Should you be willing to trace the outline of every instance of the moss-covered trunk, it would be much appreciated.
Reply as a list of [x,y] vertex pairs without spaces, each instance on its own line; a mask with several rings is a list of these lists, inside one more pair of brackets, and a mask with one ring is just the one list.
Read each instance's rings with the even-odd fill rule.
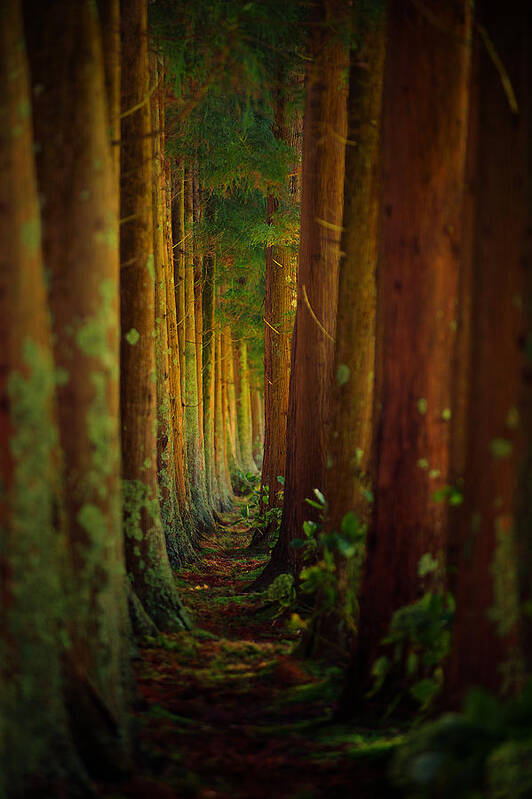
[[[348,107],[348,140],[358,144],[346,148],[342,250],[344,254],[340,262],[336,335],[328,448],[329,466],[326,474],[325,493],[328,504],[327,533],[340,532],[343,518],[349,512],[354,512],[362,525],[370,522],[372,505],[368,500],[372,487],[374,425],[373,404],[375,360],[376,282],[379,193],[379,146],[386,31],[386,4],[382,3],[380,9],[355,11],[353,29],[361,44],[351,55]],[[364,543],[359,539],[355,555],[348,559],[338,552],[335,565],[338,582],[338,594],[333,604],[320,595],[314,622],[307,637],[307,647],[313,654],[343,660],[349,657],[356,629],[355,598],[359,592]]]
[[2,439],[0,460],[0,796],[25,796],[32,789],[41,795],[56,795],[60,790],[60,779],[69,779],[72,789],[77,782],[64,703],[60,661],[63,648],[59,635],[69,615],[68,580],[65,571],[66,544],[60,523],[61,477],[55,409],[55,378],[41,245],[41,228],[33,153],[34,149],[29,82],[20,4],[17,0],[7,0],[0,11],[0,272],[0,424]]
[[[125,723],[125,693],[124,676],[127,671],[127,619],[120,486],[119,403],[118,225],[115,181],[108,130],[108,111],[99,25],[96,5],[86,0],[74,6],[65,0],[49,6],[29,1],[25,6],[27,31],[30,44],[32,79],[43,87],[34,104],[35,139],[42,143],[37,160],[39,191],[46,201],[43,205],[43,252],[50,279],[49,296],[53,325],[55,362],[64,377],[58,391],[58,415],[61,446],[65,462],[65,514],[73,581],[76,588],[76,602],[72,609],[69,658],[69,704],[86,706],[90,721],[73,716],[78,733],[91,738],[92,766],[101,769],[121,753],[120,732]],[[110,715],[106,718],[101,709],[102,700]],[[118,733],[114,748],[108,741]]]
[[132,0],[123,11],[121,20],[123,49],[122,53],[121,202],[121,216],[124,222],[121,226],[120,246],[121,262],[121,398],[123,478],[127,565],[134,589],[155,623],[164,628],[178,628],[189,624],[176,590],[168,559],[160,515],[157,478],[157,446],[156,372],[154,339],[155,321],[155,279],[153,243],[152,184],[152,147],[149,103],[141,103],[148,95],[148,74],[146,0]]

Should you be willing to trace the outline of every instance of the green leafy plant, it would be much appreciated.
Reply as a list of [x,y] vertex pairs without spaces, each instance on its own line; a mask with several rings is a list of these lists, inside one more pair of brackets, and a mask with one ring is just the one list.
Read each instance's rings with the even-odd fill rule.
[[[326,614],[334,609],[349,626],[353,626],[358,613],[358,588],[360,573],[365,551],[366,529],[353,511],[347,512],[342,519],[339,530],[323,532],[323,522],[328,509],[327,502],[321,491],[314,489],[314,498],[307,498],[306,503],[320,511],[320,521],[307,520],[303,524],[304,538],[292,540],[292,546],[303,551],[303,559],[311,564],[302,569],[299,576],[301,592],[310,595],[319,595],[319,602],[314,610],[314,614]],[[341,586],[339,565],[343,561],[350,561],[350,579]]]
[[[442,662],[449,653],[451,644],[451,630],[455,607],[454,599],[449,592],[428,591],[417,601],[398,609],[392,617],[388,634],[381,640],[384,646],[391,648],[391,653],[380,657],[373,663],[372,673],[374,681],[368,697],[376,695],[389,680],[399,684],[399,689],[386,712],[391,713],[407,695],[414,699],[422,712],[426,712],[443,686]],[[439,570],[439,562],[429,553],[425,553],[418,563],[418,573],[421,578]]]
[[487,691],[477,688],[469,690],[462,713],[448,713],[413,730],[395,755],[392,765],[392,781],[407,791],[406,795],[430,799],[453,796],[457,799],[518,799],[532,796],[532,681],[519,696],[503,702]]

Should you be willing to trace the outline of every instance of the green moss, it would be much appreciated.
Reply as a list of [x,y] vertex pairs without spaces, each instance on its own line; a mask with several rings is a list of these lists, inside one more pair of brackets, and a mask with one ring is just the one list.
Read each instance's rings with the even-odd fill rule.
[[38,216],[26,221],[26,222],[21,225],[20,232],[20,239],[29,256],[34,256],[38,251],[41,245],[41,224],[40,219]]
[[115,282],[110,279],[105,279],[100,287],[101,302],[96,313],[86,318],[76,332],[76,343],[83,354],[98,359],[101,365],[110,375],[114,379],[118,379],[118,359],[117,350],[112,341],[112,334],[116,326],[116,314],[117,288]]
[[2,584],[8,602],[3,607],[3,634],[0,638],[0,734],[3,744],[0,794],[4,795],[2,785],[19,776],[21,762],[27,775],[49,766],[43,759],[47,757],[51,738],[59,737],[63,721],[60,697],[57,636],[63,620],[69,613],[60,579],[63,547],[60,531],[54,529],[53,521],[56,514],[58,478],[53,454],[59,437],[51,413],[55,382],[53,363],[49,352],[28,338],[23,345],[25,372],[12,372],[8,377],[7,390],[12,431],[9,448],[13,463],[9,494],[4,487],[1,498],[9,509],[9,528],[0,530],[0,559],[9,564],[9,580]]

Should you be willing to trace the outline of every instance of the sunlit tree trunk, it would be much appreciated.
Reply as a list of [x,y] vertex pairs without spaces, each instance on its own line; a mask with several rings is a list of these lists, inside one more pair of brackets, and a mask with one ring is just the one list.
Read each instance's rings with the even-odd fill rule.
[[0,11],[0,411],[1,446],[0,455],[0,796],[27,796],[31,787],[41,795],[59,795],[61,778],[69,780],[72,788],[77,782],[64,703],[60,658],[64,647],[59,638],[70,611],[65,570],[66,546],[60,520],[61,473],[54,403],[55,378],[41,248],[41,228],[33,154],[34,149],[29,84],[20,5],[16,0],[7,0]]
[[163,156],[164,144],[164,99],[160,73],[161,65],[153,53],[150,57],[151,86],[159,84],[159,89],[153,93],[150,102],[151,107],[152,143],[152,202],[154,227],[155,307],[155,334],[157,391],[157,460],[161,518],[169,556],[173,564],[178,566],[183,564],[187,550],[186,539],[181,510],[185,511],[185,506],[179,504],[176,489],[176,462],[183,461],[176,449],[174,439],[175,424],[172,416],[171,397],[175,389],[170,376],[172,351],[170,346],[169,331],[170,306],[173,299],[174,323],[173,331],[175,336],[175,296],[168,297],[169,251],[167,244],[166,198],[163,192],[164,172]]
[[325,479],[329,401],[336,316],[336,304],[342,218],[345,143],[347,128],[347,91],[345,74],[348,63],[348,53],[337,30],[346,23],[346,5],[338,0],[323,0],[314,7],[309,44],[312,59],[307,65],[303,145],[301,228],[297,282],[298,302],[292,345],[289,406],[287,428],[287,458],[283,514],[279,538],[270,563],[259,582],[267,583],[281,571],[298,571],[297,552],[289,545],[292,539],[300,536],[303,521],[313,513],[304,501],[317,488],[323,488]]
[[172,221],[174,256],[174,276],[178,333],[182,397],[185,397],[185,329],[186,325],[185,302],[185,197],[184,168],[182,164],[177,164],[173,176]]
[[[286,431],[290,370],[290,341],[293,324],[292,303],[293,289],[291,268],[294,255],[288,247],[271,247],[266,247],[264,354],[264,391],[265,411],[264,450],[261,480],[262,489],[261,504],[267,508],[281,506],[278,477],[284,477],[286,458]],[[297,118],[290,129],[285,120],[285,105],[281,96],[276,101],[274,131],[275,137],[294,147],[296,151],[300,149]],[[278,206],[277,199],[270,194],[267,203],[269,225]],[[298,193],[297,166],[294,166],[289,193],[294,196]],[[264,486],[268,486],[268,501],[265,503]]]
[[[525,4],[517,0],[506,5],[503,15],[493,0],[483,0],[476,5],[477,25],[472,100],[473,107],[469,146],[473,181],[469,291],[459,298],[471,315],[469,323],[459,332],[469,355],[463,438],[465,446],[460,485],[464,500],[452,516],[454,566],[457,570],[454,584],[457,604],[451,658],[448,670],[447,699],[453,705],[459,705],[469,686],[476,683],[495,692],[519,690],[530,667],[531,643],[526,631],[531,626],[521,608],[521,601],[530,599],[531,527],[522,521],[530,518],[530,488],[526,478],[531,444],[529,421],[531,413],[530,356],[525,352],[530,329],[530,221],[532,193],[530,162],[532,58],[530,52],[531,29]],[[503,83],[488,49],[493,47],[504,66],[509,84]]]
[[184,627],[188,622],[177,592],[169,564],[160,516],[157,479],[157,459],[156,372],[154,338],[155,320],[155,277],[153,245],[152,186],[152,147],[149,103],[145,102],[149,92],[147,41],[146,0],[132,0],[123,11],[121,22],[123,50],[122,56],[121,207],[121,318],[122,334],[121,357],[121,397],[123,477],[127,565],[134,588],[148,613],[161,628]]
[[231,502],[226,451],[225,416],[223,405],[223,360],[224,354],[222,344],[222,332],[218,329],[215,335],[215,345],[216,349],[215,366],[215,451],[216,473],[218,492],[218,505],[220,510],[224,511],[231,509]]
[[60,440],[65,462],[65,516],[76,602],[71,610],[71,647],[68,652],[68,702],[71,707],[84,707],[84,714],[74,713],[71,720],[90,753],[91,765],[97,769],[109,768],[121,751],[120,730],[125,728],[125,683],[128,660],[126,594],[120,496],[119,396],[118,227],[116,191],[108,130],[108,112],[98,16],[95,4],[85,0],[74,7],[66,0],[45,4],[29,1],[24,6],[33,81],[43,86],[34,103],[35,139],[41,143],[37,160],[38,187],[43,201],[43,253],[50,279],[49,297],[53,326],[55,362],[63,377],[57,393]]
[[215,409],[214,384],[215,334],[214,330],[215,320],[215,256],[207,253],[203,261],[203,283],[202,306],[203,334],[203,351],[202,355],[203,369],[203,418],[204,434],[206,481],[208,496],[212,505],[216,494],[216,489],[214,455],[214,419]]
[[[354,511],[360,523],[367,524],[371,521],[371,506],[368,497],[373,488],[373,401],[375,358],[376,278],[379,195],[379,144],[386,33],[386,2],[354,13],[353,30],[359,45],[351,54],[348,112],[348,145],[346,151],[343,228],[338,294],[338,308],[328,449],[329,461],[325,485],[328,509],[325,530],[340,532],[344,515]],[[342,659],[349,655],[356,626],[354,599],[359,589],[361,561],[359,554],[347,561],[340,553],[336,560],[339,594],[336,606],[329,609],[319,608],[308,644],[310,651]]]
[[194,229],[193,208],[193,188],[192,171],[187,169],[185,183],[185,203],[186,225],[185,260],[185,384],[184,404],[186,457],[188,478],[190,486],[192,502],[192,511],[201,530],[204,531],[212,526],[212,519],[207,502],[204,466],[202,451],[203,432],[199,431],[199,409],[197,355],[196,341],[197,335],[195,316],[195,292],[194,288],[195,274],[193,236]]
[[[389,30],[383,104],[381,233],[377,280],[377,336],[375,406],[377,427],[374,483],[375,509],[368,537],[366,565],[361,594],[357,662],[351,674],[349,691],[360,696],[367,690],[371,668],[394,611],[418,598],[427,588],[440,587],[437,571],[422,579],[418,574],[419,559],[428,552],[444,566],[447,516],[445,504],[433,501],[433,492],[447,483],[449,474],[451,382],[456,320],[457,287],[460,256],[468,101],[470,46],[470,5],[464,0],[443,4],[433,0],[420,7],[392,0],[389,13]],[[346,703],[352,709],[354,698]]]
[[227,435],[229,442],[227,449],[228,455],[228,465],[231,482],[234,492],[238,488],[240,480],[238,474],[241,469],[240,445],[238,432],[237,409],[238,375],[238,371],[235,364],[236,356],[231,329],[228,325],[223,335],[227,336],[227,368],[226,372],[227,386],[228,420],[228,426]]
[[171,169],[168,159],[164,165],[164,187],[166,198],[166,218],[164,227],[167,244],[168,258],[168,268],[166,272],[166,313],[168,337],[168,354],[170,405],[170,413],[173,445],[172,460],[174,475],[176,504],[183,524],[174,526],[175,534],[172,545],[176,559],[181,562],[193,559],[195,554],[191,539],[193,525],[186,485],[184,451],[183,416],[178,333],[177,329],[176,296],[174,278],[174,253],[172,231],[170,187],[171,189]]
[[263,453],[263,445],[261,419],[261,406],[260,395],[258,387],[254,384],[251,389],[251,406],[252,428],[252,453],[254,461],[258,469],[261,468]]
[[252,454],[252,435],[251,402],[247,348],[247,343],[241,338],[237,344],[238,350],[238,359],[235,363],[235,368],[238,368],[238,373],[237,416],[238,434],[240,446],[241,462],[242,469],[247,472],[255,473],[257,470]]

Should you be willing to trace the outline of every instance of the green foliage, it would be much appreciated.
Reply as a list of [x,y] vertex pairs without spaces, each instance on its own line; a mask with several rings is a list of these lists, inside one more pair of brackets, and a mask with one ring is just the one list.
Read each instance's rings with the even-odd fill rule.
[[[323,532],[323,524],[328,508],[327,502],[320,489],[314,489],[315,499],[307,498],[306,503],[320,511],[321,521],[306,520],[303,524],[304,538],[292,540],[291,545],[294,549],[302,550],[304,559],[311,564],[302,569],[299,576],[301,592],[316,596],[319,600],[315,603],[313,619],[333,611],[338,615],[341,625],[354,630],[358,613],[358,592],[366,540],[366,527],[352,511],[347,512],[342,519],[339,531]],[[340,574],[349,564],[349,579],[340,584]]]
[[[443,684],[443,672],[441,664],[450,651],[451,641],[451,629],[455,608],[454,598],[448,593],[428,591],[418,601],[405,606],[396,611],[392,617],[388,633],[382,640],[382,644],[391,650],[389,654],[380,656],[372,666],[373,684],[368,696],[375,696],[389,680],[398,688],[386,712],[391,713],[406,696],[413,698],[422,712],[427,711],[436,695],[440,692]],[[438,561],[429,553],[425,553],[418,563],[418,574],[423,578],[439,569]]]
[[447,714],[414,730],[396,754],[392,768],[392,778],[396,784],[406,790],[406,796],[431,799],[452,796],[458,799],[511,799],[530,796],[532,791],[532,683],[529,683],[520,697],[503,702],[484,690],[472,689],[468,694],[463,712],[459,714]]

